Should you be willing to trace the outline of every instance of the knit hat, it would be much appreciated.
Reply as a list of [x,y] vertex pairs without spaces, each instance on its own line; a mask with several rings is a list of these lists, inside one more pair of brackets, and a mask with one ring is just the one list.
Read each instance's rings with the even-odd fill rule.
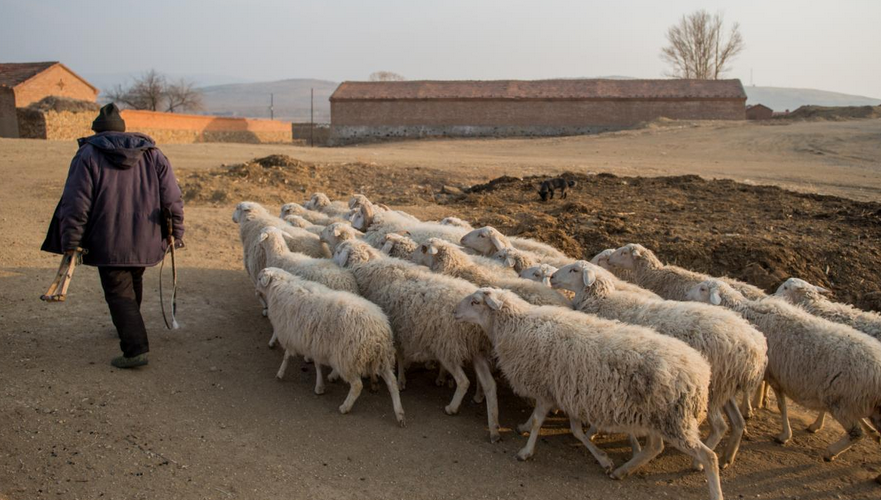
[[98,117],[92,123],[92,130],[97,133],[110,131],[121,132],[125,132],[125,122],[121,117],[119,109],[113,102],[104,106],[100,109]]

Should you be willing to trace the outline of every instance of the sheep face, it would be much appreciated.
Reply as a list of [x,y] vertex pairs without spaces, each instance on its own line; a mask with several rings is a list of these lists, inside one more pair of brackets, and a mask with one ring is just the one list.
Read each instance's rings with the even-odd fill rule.
[[609,261],[610,256],[615,252],[615,249],[605,249],[599,253],[594,256],[590,262],[593,264],[608,270],[612,267]]
[[353,265],[370,261],[377,258],[381,258],[382,254],[378,251],[363,242],[354,240],[347,240],[340,243],[336,248],[333,255],[333,261],[341,267],[350,267]]
[[415,251],[412,256],[412,261],[417,264],[431,268],[435,258],[439,252],[439,245],[433,237],[432,239],[425,243],[418,246],[416,253]]
[[368,205],[364,205],[352,216],[351,220],[352,226],[359,231],[366,231],[373,222],[374,216],[374,210],[372,206]]
[[304,207],[296,203],[287,203],[281,207],[280,218],[284,219],[289,216],[296,215],[302,215],[305,211]]
[[705,303],[715,305],[721,305],[721,295],[718,282],[714,280],[708,280],[694,286],[688,291],[686,296],[688,300],[692,301]]
[[361,194],[354,194],[348,202],[348,207],[351,209],[356,209],[361,207],[359,206],[371,204],[370,200],[365,196]]
[[254,202],[245,201],[238,203],[232,217],[233,222],[238,223],[242,222],[244,220],[250,220],[257,213],[265,210],[262,206]]
[[591,265],[583,261],[577,261],[577,262],[567,265],[559,269],[551,278],[551,286],[554,288],[559,288],[575,292],[591,286],[596,282],[597,275],[595,270],[591,269]]
[[310,199],[303,205],[305,209],[312,210],[318,210],[323,207],[330,205],[330,200],[326,194],[322,193],[314,193]]
[[284,280],[285,278],[290,276],[287,272],[279,268],[269,267],[260,271],[257,276],[257,290],[258,294],[265,292],[272,282],[276,280]]
[[461,245],[471,249],[483,255],[490,255],[510,246],[510,242],[497,230],[489,225],[485,227],[473,230],[463,236],[460,241]]
[[542,264],[540,265],[531,267],[521,271],[520,276],[522,278],[542,283],[546,286],[551,287],[551,278],[559,269],[547,264]]
[[813,285],[799,278],[789,278],[779,287],[775,293],[776,296],[782,297],[788,301],[794,303],[800,303],[810,292],[823,293],[832,293],[828,289],[819,286]]
[[458,303],[454,310],[454,317],[456,321],[466,323],[478,325],[488,332],[493,312],[501,309],[503,302],[498,290],[490,288],[481,288],[472,294],[467,296]]
[[355,234],[350,225],[341,222],[337,222],[329,225],[324,228],[319,235],[319,240],[327,245],[332,251],[336,249],[341,242],[355,238]]
[[609,257],[608,261],[610,265],[621,268],[631,270],[635,269],[637,260],[638,260],[648,251],[643,246],[636,244],[629,244],[615,250]]
[[415,242],[412,241],[407,234],[390,233],[384,236],[381,251],[384,254],[396,257],[407,257],[401,253],[406,253],[406,248],[409,246],[415,246]]

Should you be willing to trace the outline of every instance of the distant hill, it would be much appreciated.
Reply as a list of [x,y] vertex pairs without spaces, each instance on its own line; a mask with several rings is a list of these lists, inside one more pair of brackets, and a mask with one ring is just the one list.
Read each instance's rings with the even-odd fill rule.
[[804,105],[829,106],[872,106],[881,105],[881,99],[839,93],[813,89],[744,86],[748,97],[747,105],[762,103],[776,111],[794,110]]
[[201,113],[223,116],[235,116],[255,118],[269,118],[270,95],[274,94],[274,119],[296,122],[308,122],[310,118],[310,89],[314,88],[315,123],[329,123],[330,117],[329,98],[339,83],[324,80],[308,79],[290,79],[270,82],[231,84],[202,87],[204,109]]

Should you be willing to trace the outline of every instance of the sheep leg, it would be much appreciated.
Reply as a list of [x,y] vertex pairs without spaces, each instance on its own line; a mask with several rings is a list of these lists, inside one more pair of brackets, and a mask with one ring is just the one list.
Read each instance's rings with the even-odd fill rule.
[[823,428],[825,422],[826,412],[824,411],[820,411],[815,421],[806,428],[806,432],[815,433],[819,431]]
[[370,377],[370,383],[369,390],[374,393],[378,391],[379,387],[378,378],[376,374],[371,374]]
[[436,386],[441,387],[445,385],[447,381],[448,372],[441,366],[439,368],[437,377],[435,381]]
[[521,461],[527,460],[533,456],[537,440],[539,436],[541,426],[549,411],[553,408],[552,404],[546,401],[538,401],[531,418],[532,424],[529,437],[526,445],[517,453],[516,458]]
[[480,377],[478,375],[476,382],[475,394],[472,399],[473,402],[479,404],[483,402],[485,398],[483,387],[480,381]]
[[397,372],[397,385],[401,391],[405,390],[406,384],[406,372],[405,361],[403,356],[400,352],[400,350],[396,350]]
[[605,452],[592,443],[584,433],[581,421],[570,418],[570,428],[573,436],[583,444],[598,462],[607,474],[611,473],[614,468],[614,464]]
[[649,462],[662,452],[664,447],[663,441],[660,437],[653,434],[649,434],[645,446],[628,461],[609,475],[614,479],[624,479],[636,470]]
[[638,439],[635,435],[631,434],[627,436],[632,449],[632,456],[641,451],[641,447],[640,443]]
[[391,396],[396,419],[401,427],[405,427],[405,415],[402,406],[398,386],[392,368],[388,367],[381,372],[382,377],[385,382]]
[[330,382],[335,382],[340,379],[340,375],[336,369],[332,367],[332,369],[328,376],[327,377],[327,381]]
[[720,468],[724,469],[732,465],[740,446],[745,429],[745,421],[739,409],[735,400],[731,399],[724,407],[732,428],[721,459]]
[[533,423],[533,415],[531,414],[528,420],[522,424],[519,424],[517,427],[518,432],[522,434],[525,434],[529,432],[532,427]]
[[[728,429],[720,408],[714,408],[708,412],[708,416],[707,418],[711,430],[709,435],[705,442],[705,444],[709,449],[714,450]],[[697,471],[702,470],[702,464],[695,458],[692,465],[693,469]]]
[[776,387],[773,387],[777,401],[778,410],[780,410],[782,422],[782,432],[774,439],[781,444],[785,444],[792,438],[792,432],[789,420],[785,395],[783,394],[782,390]]
[[685,442],[678,443],[674,441],[671,443],[683,452],[693,457],[702,463],[704,469],[707,477],[711,500],[722,500],[722,494],[719,474],[718,459],[715,453],[705,445],[699,441],[693,444]]
[[865,433],[859,420],[850,421],[838,418],[836,419],[846,431],[845,435],[838,441],[830,445],[823,457],[824,461],[831,462],[842,453],[847,450],[865,437]]
[[753,408],[751,399],[752,395],[748,391],[744,391],[742,397],[742,401],[740,410],[742,415],[745,419],[750,419],[753,415]]
[[316,383],[314,391],[316,395],[321,395],[325,393],[325,384],[323,375],[322,371],[322,367],[317,361],[314,365],[316,370]]
[[459,411],[460,407],[469,387],[470,383],[462,367],[460,366],[447,366],[444,364],[445,368],[451,373],[457,384],[455,392],[450,404],[445,407],[445,412],[449,415],[456,415]]
[[764,408],[766,409],[770,409],[770,404],[769,393],[771,388],[770,384],[765,383],[763,386],[762,403]]
[[485,394],[488,425],[490,436],[490,441],[494,443],[500,440],[498,416],[498,410],[497,389],[488,361],[482,356],[475,356],[473,360],[473,364],[478,383],[478,389],[483,388]]
[[277,345],[278,337],[277,333],[273,328],[273,332],[270,340],[268,344],[269,348],[273,348]]
[[284,354],[282,363],[277,373],[276,378],[281,381],[283,378],[287,369],[288,363],[290,358],[293,354],[287,349]]
[[861,425],[865,434],[877,443],[881,444],[881,436],[871,423],[870,424],[869,420],[864,418],[860,420]]
[[350,412],[355,402],[360,395],[363,388],[363,385],[360,376],[354,376],[350,381],[346,381],[350,384],[350,389],[348,394],[342,405],[338,408],[341,414],[346,414]]

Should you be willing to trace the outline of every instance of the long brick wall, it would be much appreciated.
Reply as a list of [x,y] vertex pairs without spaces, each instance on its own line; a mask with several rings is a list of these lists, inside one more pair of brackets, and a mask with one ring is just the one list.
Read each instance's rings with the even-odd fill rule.
[[[123,110],[121,115],[126,122],[127,131],[144,133],[152,137],[159,144],[209,142],[255,143],[290,143],[292,139],[291,124],[278,121],[176,114],[145,111]],[[28,110],[19,110],[18,116],[20,137],[55,140],[74,140],[81,137],[92,135],[91,124],[97,113],[45,112],[39,113]]]

